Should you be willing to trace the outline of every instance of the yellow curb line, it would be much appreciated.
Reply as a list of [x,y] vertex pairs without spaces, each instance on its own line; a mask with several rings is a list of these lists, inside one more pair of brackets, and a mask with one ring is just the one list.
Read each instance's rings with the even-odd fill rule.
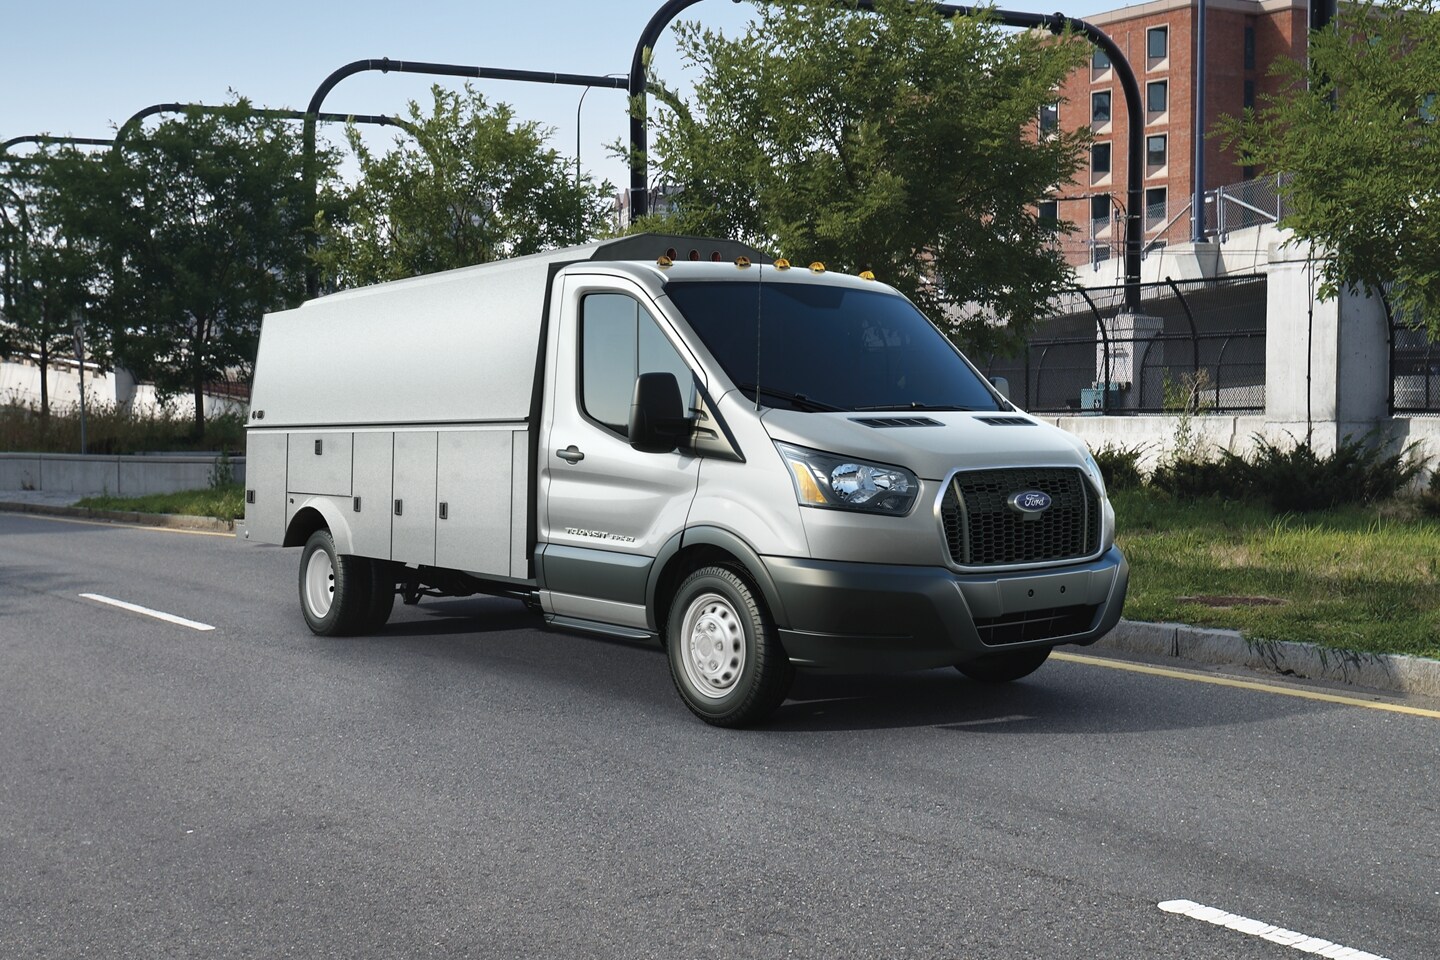
[[1234,679],[1077,654],[1054,651],[1051,655],[1052,659],[1161,677],[1274,694],[1329,703],[1358,707],[1440,720],[1440,710],[1413,707],[1334,694],[1323,693],[1252,681]]

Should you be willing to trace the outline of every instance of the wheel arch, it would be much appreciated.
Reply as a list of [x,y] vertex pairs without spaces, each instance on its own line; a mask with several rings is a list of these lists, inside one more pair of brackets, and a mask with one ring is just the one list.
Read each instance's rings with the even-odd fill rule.
[[303,503],[288,524],[282,545],[286,547],[303,546],[317,529],[327,529],[332,536],[336,554],[353,554],[353,541],[350,528],[341,511],[326,498],[310,498]]
[[757,552],[745,541],[733,533],[718,527],[700,526],[689,528],[674,536],[661,548],[652,567],[646,590],[646,615],[650,627],[663,637],[669,612],[669,605],[676,589],[690,572],[712,564],[738,567],[759,589],[773,621],[777,627],[785,628],[789,625],[780,594],[767,568]]

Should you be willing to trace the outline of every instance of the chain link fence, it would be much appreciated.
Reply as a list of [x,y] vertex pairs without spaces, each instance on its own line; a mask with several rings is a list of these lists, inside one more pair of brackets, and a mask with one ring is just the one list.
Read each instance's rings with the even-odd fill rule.
[[1292,212],[1287,193],[1293,174],[1282,173],[1220,187],[1208,193],[1205,217],[1206,235],[1219,236],[1222,240],[1231,232],[1268,224],[1277,224]]
[[1141,414],[1184,410],[1219,413],[1262,412],[1265,404],[1265,333],[1266,279],[1260,275],[1142,285],[1142,312],[1133,316],[1125,310],[1124,287],[1077,290],[1059,299],[1052,315],[1041,320],[1024,349],[1015,356],[990,356],[981,365],[988,375],[1008,378],[1012,397],[1025,409],[1037,413]]
[[1390,410],[1394,415],[1427,415],[1440,414],[1440,345],[1430,335],[1423,316],[1418,313],[1398,310],[1393,305],[1387,292],[1381,296],[1389,321],[1390,337]]

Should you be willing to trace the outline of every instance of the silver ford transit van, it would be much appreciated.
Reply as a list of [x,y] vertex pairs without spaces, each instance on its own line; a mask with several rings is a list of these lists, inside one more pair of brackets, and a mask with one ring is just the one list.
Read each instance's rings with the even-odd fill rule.
[[337,293],[264,319],[248,431],[245,539],[301,548],[298,584],[301,612],[315,634],[341,635],[382,629],[396,599],[493,593],[524,599],[556,626],[665,644],[676,689],[692,712],[713,725],[736,725],[761,719],[784,700],[796,667],[863,671],[952,667],[979,681],[1013,681],[1038,668],[1057,644],[1088,644],[1115,627],[1129,581],[1100,471],[1081,441],[1014,408],[906,298],[881,282],[768,259],[731,241],[642,235]]

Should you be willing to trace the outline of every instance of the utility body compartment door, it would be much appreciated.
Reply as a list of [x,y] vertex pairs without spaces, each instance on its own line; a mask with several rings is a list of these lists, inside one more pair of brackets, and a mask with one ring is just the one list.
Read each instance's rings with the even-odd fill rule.
[[391,559],[411,564],[435,565],[436,524],[437,431],[424,431],[397,431],[394,435],[394,481],[393,486]]
[[290,433],[288,456],[288,492],[293,493],[334,496],[350,496],[352,476],[352,434],[348,432],[307,432]]
[[[489,575],[507,576],[511,575],[512,493],[513,428],[497,428],[442,431],[438,434],[437,517],[435,540],[435,566]],[[518,509],[526,508],[523,500]]]
[[559,298],[558,322],[551,332],[549,355],[555,359],[547,383],[539,456],[539,536],[543,583],[542,602],[550,613],[646,628],[645,587],[651,565],[664,543],[683,529],[698,485],[699,461],[692,452],[642,453],[631,448],[625,435],[631,396],[637,373],[661,371],[675,373],[685,403],[693,403],[696,364],[639,287],[615,276],[566,276]]
[[278,544],[283,542],[286,528],[287,454],[287,432],[262,432],[252,429],[247,432],[246,457],[246,472],[245,539],[253,542]]

